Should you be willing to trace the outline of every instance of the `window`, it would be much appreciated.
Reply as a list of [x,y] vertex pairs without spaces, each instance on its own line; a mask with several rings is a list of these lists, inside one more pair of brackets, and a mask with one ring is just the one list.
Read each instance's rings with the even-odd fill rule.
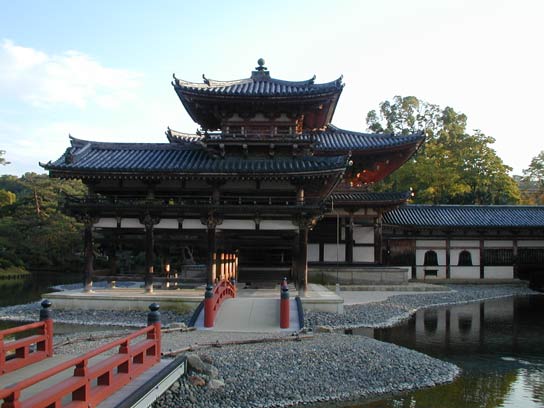
[[471,266],[473,265],[470,252],[466,250],[464,250],[459,253],[458,266]]
[[438,259],[436,251],[430,250],[426,252],[424,258],[424,266],[438,266]]

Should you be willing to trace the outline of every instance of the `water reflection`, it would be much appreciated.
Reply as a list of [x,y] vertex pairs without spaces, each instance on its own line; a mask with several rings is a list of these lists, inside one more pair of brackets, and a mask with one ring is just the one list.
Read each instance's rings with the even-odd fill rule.
[[359,406],[361,407],[406,407],[415,408],[438,407],[482,407],[491,408],[544,407],[544,320],[541,315],[544,310],[544,296],[524,296],[526,297],[508,298],[418,311],[413,317],[401,325],[387,329],[354,329],[352,334],[360,334],[407,347],[455,363],[463,369],[463,375],[453,383]]

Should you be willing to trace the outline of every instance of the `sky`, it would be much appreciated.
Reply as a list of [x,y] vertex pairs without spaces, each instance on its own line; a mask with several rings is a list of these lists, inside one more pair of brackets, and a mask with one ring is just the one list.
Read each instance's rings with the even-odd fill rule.
[[198,127],[184,110],[171,85],[172,73],[182,79],[201,82],[203,73],[209,78],[221,80],[248,78],[259,57],[264,58],[272,76],[279,79],[300,80],[316,76],[316,82],[328,82],[343,75],[345,86],[333,120],[334,125],[350,130],[366,131],[366,113],[396,95],[415,96],[430,103],[451,107],[467,115],[469,130],[478,129],[496,139],[494,147],[503,161],[518,175],[544,147],[540,121],[543,109],[544,81],[544,2],[540,0],[501,1],[497,0],[345,0],[205,1],[52,1],[0,0],[0,149],[11,164],[0,167],[0,174],[22,174],[28,171],[43,172],[38,163],[58,159],[69,145],[68,135],[87,140],[127,142],[167,142],[164,133],[167,127],[184,132],[195,132]]

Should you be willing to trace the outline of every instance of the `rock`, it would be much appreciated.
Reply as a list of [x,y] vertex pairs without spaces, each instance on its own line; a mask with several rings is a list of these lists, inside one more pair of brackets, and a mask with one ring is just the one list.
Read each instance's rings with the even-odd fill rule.
[[201,354],[200,357],[202,361],[209,364],[213,364],[213,359],[210,355],[206,354]]
[[193,375],[188,377],[188,381],[194,386],[198,387],[202,387],[206,384],[205,380],[201,377],[199,376]]
[[225,382],[221,380],[217,379],[211,379],[208,383],[208,385],[207,385],[209,389],[217,389],[221,388],[225,386]]
[[213,365],[204,363],[204,369],[202,372],[212,378],[217,378],[219,374],[219,373],[218,369],[214,366]]
[[196,353],[189,353],[186,355],[187,359],[188,368],[193,370],[193,371],[201,373],[205,372],[206,368],[206,365]]

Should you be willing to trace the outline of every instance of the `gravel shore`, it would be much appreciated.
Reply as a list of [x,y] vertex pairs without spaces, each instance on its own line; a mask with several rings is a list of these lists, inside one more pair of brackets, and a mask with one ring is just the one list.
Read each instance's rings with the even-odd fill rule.
[[[189,407],[284,407],[298,405],[312,405],[373,398],[381,395],[428,387],[453,380],[461,372],[456,366],[408,349],[361,336],[352,336],[336,333],[315,333],[298,341],[286,334],[233,333],[202,331],[177,332],[163,333],[162,343],[163,353],[191,346],[207,367],[205,371],[192,369],[189,376],[181,378],[154,404],[154,408]],[[307,327],[327,326],[331,328],[376,327],[390,326],[408,317],[418,309],[426,307],[463,303],[508,296],[535,294],[523,286],[509,285],[448,285],[450,292],[398,295],[381,302],[345,306],[345,315],[309,311],[305,317]],[[125,326],[142,326],[147,318],[145,312],[81,311],[66,311],[54,310],[54,321],[82,324]],[[59,354],[83,353],[126,333],[126,329],[116,328],[110,331],[71,335],[55,338],[55,352]],[[39,309],[39,303],[0,308],[0,319],[23,320],[35,320]],[[212,347],[213,343],[266,338],[286,337],[287,341],[216,346]],[[187,322],[190,316],[167,311],[161,313],[163,325],[167,326],[173,322]]]

